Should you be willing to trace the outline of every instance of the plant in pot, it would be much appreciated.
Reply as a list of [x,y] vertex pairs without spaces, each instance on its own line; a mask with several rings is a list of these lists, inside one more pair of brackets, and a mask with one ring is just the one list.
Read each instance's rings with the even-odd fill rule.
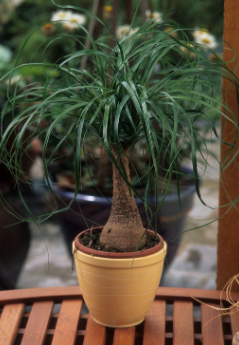
[[[74,201],[68,211],[60,213],[58,218],[61,228],[70,255],[71,253],[71,244],[76,235],[85,229],[85,221],[82,215],[89,220],[89,224],[105,224],[110,214],[111,205],[108,200],[112,201],[113,184],[112,177],[112,164],[107,152],[97,145],[92,149],[92,141],[85,143],[85,150],[88,157],[89,157],[87,166],[84,157],[81,157],[82,177],[80,181],[80,188]],[[195,189],[192,170],[181,165],[181,163],[185,158],[190,157],[191,147],[189,139],[186,145],[183,147],[178,158],[178,162],[182,175],[179,182],[180,186],[180,202],[179,202],[177,190],[177,183],[173,175],[168,193],[156,215],[157,217],[157,232],[165,239],[168,244],[166,269],[173,259],[176,253],[184,227],[187,213],[192,206]],[[51,185],[60,208],[65,208],[74,196],[75,186],[74,169],[69,155],[66,159],[59,160],[57,166],[55,160],[49,170],[55,183]],[[145,188],[147,183],[147,167],[149,163],[146,150],[141,149],[147,144],[142,142],[141,145],[137,145],[129,149],[128,154],[131,162],[130,167],[130,172],[131,180],[140,195],[144,195]],[[167,162],[161,162],[159,169],[158,184],[158,201],[160,202],[164,196],[164,192],[167,185],[165,174],[167,170],[162,164]],[[147,226],[147,215],[145,211],[144,203],[138,198],[136,198],[136,203],[144,226]],[[197,120],[199,124],[195,124],[195,130],[197,127],[200,135],[205,137],[205,141],[211,141],[206,138],[207,130],[207,121],[201,122]],[[155,197],[154,186],[151,186],[149,193],[149,202],[153,205],[155,201]],[[48,201],[52,204],[54,203],[50,191],[47,195]],[[58,140],[57,138],[52,138],[51,145],[56,145]],[[44,141],[46,133],[43,133],[42,139]],[[202,144],[200,141],[197,151]],[[164,151],[165,158],[168,155]],[[203,122],[204,128],[200,127]]]
[[[94,146],[94,137],[85,140],[85,151],[87,158],[87,165],[84,155],[81,156],[81,179],[79,183],[80,188],[76,197],[69,210],[59,214],[60,225],[70,254],[72,241],[79,232],[85,230],[85,221],[82,215],[90,220],[89,224],[105,224],[110,214],[111,205],[108,200],[112,201],[113,182],[112,177],[112,164],[107,151],[103,151],[100,144]],[[185,127],[181,125],[178,130],[177,146],[180,137],[184,136],[184,145],[181,148],[180,153],[177,157],[179,168],[182,173],[179,180],[180,188],[180,203],[178,197],[176,175],[172,173],[172,180],[165,199],[164,194],[167,183],[167,173],[169,164],[170,148],[170,142],[166,143],[167,137],[165,137],[164,151],[160,153],[160,161],[158,175],[158,199],[159,203],[164,198],[162,205],[156,214],[157,220],[157,232],[168,242],[167,261],[165,268],[172,262],[180,242],[186,219],[186,215],[192,206],[194,194],[196,190],[193,177],[193,171],[182,166],[181,162],[186,158],[191,157],[191,138],[184,135]],[[74,169],[71,155],[67,155],[62,160],[54,161],[50,167],[50,171],[55,183],[52,186],[59,208],[65,208],[70,202],[74,196],[75,186]],[[131,181],[138,193],[143,195],[147,184],[147,173],[149,162],[146,146],[146,141],[142,141],[130,148],[128,152],[131,163],[130,168]],[[204,144],[212,140],[207,138],[219,115],[217,111],[211,111],[209,118],[202,112],[198,112],[194,122],[194,131],[197,142],[196,151],[204,151]],[[170,49],[166,55],[169,62],[168,67],[172,72],[173,66],[185,66],[185,60],[194,60],[196,55],[183,46],[179,49]],[[48,144],[48,151],[57,145],[65,130],[63,124],[58,124],[58,133],[50,136]],[[144,227],[148,222],[143,202],[139,198],[135,198]],[[220,75],[211,75],[215,89],[220,93]],[[150,77],[157,79],[161,73],[166,73],[167,69],[158,73],[159,63],[157,63]],[[155,200],[155,193],[153,183],[150,188],[148,201],[153,205]],[[42,131],[40,137],[43,143],[48,131]],[[55,204],[49,192],[47,196],[49,203]],[[162,135],[162,128],[158,128],[158,136],[160,142]],[[171,28],[171,32],[175,32],[179,37],[182,32]],[[201,55],[206,58],[205,49],[201,49]],[[53,119],[50,115],[47,119],[48,123],[52,123]],[[160,33],[163,29],[162,24],[157,29]],[[67,149],[61,146],[61,153]]]
[[[78,278],[84,299],[95,321],[101,324],[114,327],[127,327],[142,322],[154,298],[161,277],[167,244],[157,233],[157,214],[170,188],[172,177],[175,176],[178,198],[181,199],[180,176],[188,175],[179,168],[178,159],[187,140],[190,140],[193,170],[193,178],[197,194],[200,199],[199,182],[196,151],[201,141],[207,153],[207,143],[197,130],[196,121],[202,114],[210,120],[210,113],[214,111],[224,116],[225,103],[221,111],[220,105],[223,99],[215,88],[210,76],[217,75],[227,77],[237,86],[237,79],[222,61],[215,63],[208,62],[198,49],[199,45],[189,46],[187,38],[182,31],[182,39],[168,38],[168,34],[158,30],[157,22],[149,21],[138,30],[126,33],[119,41],[112,34],[110,39],[115,41],[115,47],[111,48],[104,36],[95,41],[84,27],[84,31],[90,38],[92,47],[67,56],[60,64],[41,63],[50,70],[46,75],[45,83],[37,84],[19,93],[17,89],[7,102],[12,111],[20,104],[25,104],[23,110],[17,114],[3,134],[0,149],[0,156],[4,161],[8,137],[15,133],[15,147],[4,162],[10,166],[15,161],[19,161],[23,148],[24,134],[29,126],[33,127],[37,137],[45,133],[42,154],[46,182],[53,199],[52,211],[41,218],[30,214],[29,221],[41,222],[53,214],[68,210],[76,197],[80,187],[82,176],[82,155],[90,177],[89,161],[94,158],[86,149],[87,138],[92,139],[91,152],[97,144],[102,151],[107,153],[112,163],[113,177],[113,194],[109,219],[103,227],[89,228],[87,219],[83,217],[88,229],[80,233],[74,240],[73,251]],[[72,158],[74,168],[75,190],[72,200],[59,210],[49,169],[50,163],[60,160],[65,160],[67,156]],[[130,177],[131,162],[128,150],[136,145],[140,147],[142,157],[147,156],[146,187],[143,196],[139,193]],[[181,47],[185,47],[196,55],[195,60],[185,59],[176,65],[170,58],[169,52],[181,53]],[[148,223],[145,228],[140,217],[134,195],[143,202]],[[165,187],[161,201],[158,201],[159,190],[158,185],[160,169],[164,171]],[[82,57],[88,55],[89,66],[82,71],[79,67]],[[51,138],[56,138],[57,142],[49,154],[47,150]],[[153,185],[154,203],[149,200],[149,193]],[[20,172],[12,169],[12,174],[17,178]],[[207,160],[201,149],[199,151],[206,164]],[[167,166],[162,166],[162,158],[167,159]],[[213,123],[210,130],[215,131]],[[155,68],[160,63],[161,68]]]

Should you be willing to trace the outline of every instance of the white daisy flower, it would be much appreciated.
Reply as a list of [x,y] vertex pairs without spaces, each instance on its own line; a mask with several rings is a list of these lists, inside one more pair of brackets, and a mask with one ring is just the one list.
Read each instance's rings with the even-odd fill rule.
[[155,23],[158,23],[163,21],[162,16],[163,15],[159,12],[153,12],[151,16],[151,18],[153,18]]
[[202,34],[195,38],[195,41],[200,44],[202,44],[212,49],[214,49],[217,45],[217,43],[214,36],[206,32],[203,32]]
[[12,0],[13,5],[15,6],[19,6],[24,0]]
[[134,27],[136,28],[131,28],[130,32],[130,36],[131,35],[135,33],[139,30],[139,27]]
[[65,30],[69,31],[73,31],[75,29],[79,28],[79,25],[84,25],[86,22],[86,17],[83,15],[73,14],[68,21],[64,22],[63,27]]
[[128,25],[122,25],[124,26],[119,26],[116,31],[116,35],[118,39],[119,39],[124,36],[125,37],[133,34],[137,32],[140,29],[137,27],[133,28]]
[[[181,46],[180,45],[180,50],[184,53],[188,55],[190,55],[188,56],[192,59],[196,58],[196,54],[188,49],[188,48]],[[193,48],[195,47],[191,44],[189,43],[188,43],[186,43],[186,46]]]
[[155,24],[156,23],[161,22],[163,21],[162,17],[162,13],[158,12],[151,12],[150,10],[146,10],[145,15],[146,13],[146,19],[147,21],[151,19],[154,19]]
[[[22,77],[21,75],[16,75],[15,77],[11,78],[10,86],[11,85],[13,85],[19,82]],[[7,86],[9,84],[9,80],[6,80],[5,83]]]
[[61,10],[57,11],[53,13],[52,14],[51,21],[67,20],[71,19],[72,13],[71,11],[59,11]]
[[71,11],[58,11],[52,14],[51,22],[52,21],[59,21],[59,20],[63,21],[62,24],[64,29],[68,31],[72,31],[77,28],[80,26],[78,25],[84,25],[86,22],[86,18],[84,15],[72,13]]
[[71,24],[73,24],[76,29],[78,26],[79,25],[85,25],[86,21],[86,17],[84,15],[78,14],[72,14],[69,20]]
[[71,23],[70,21],[65,21],[67,22],[64,22],[62,26],[63,26],[63,29],[70,32],[74,30],[76,27],[75,23]]
[[145,15],[146,13],[146,19],[147,21],[151,19],[151,11],[150,10],[146,10]]
[[[169,33],[169,35],[175,38],[177,38],[178,34],[176,30],[175,32],[173,27],[166,27],[164,30],[165,33]],[[169,36],[168,38],[170,38]]]
[[205,33],[208,33],[208,30],[207,29],[203,29],[202,27],[202,29],[196,28],[196,29],[192,34],[195,39],[201,35]]

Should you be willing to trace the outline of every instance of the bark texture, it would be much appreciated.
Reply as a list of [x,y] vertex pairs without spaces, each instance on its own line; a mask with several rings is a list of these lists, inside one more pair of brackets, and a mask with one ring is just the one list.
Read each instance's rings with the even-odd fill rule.
[[[226,283],[239,272],[239,219],[238,202],[226,215],[227,207],[222,207],[230,202],[229,196],[234,201],[238,197],[239,191],[239,172],[238,170],[239,158],[238,154],[234,162],[225,170],[221,174],[220,178],[219,201],[219,211],[218,232],[218,250],[217,273],[217,290],[222,290]],[[233,47],[237,56],[237,60],[232,62],[227,66],[234,72],[235,64],[239,62],[239,35],[234,33],[239,31],[239,4],[238,0],[225,0],[224,29],[224,40]],[[229,161],[237,151],[233,151],[228,155],[230,147],[222,143],[224,141],[239,146],[239,141],[236,127],[228,120],[222,118],[221,124],[222,130],[221,159],[221,163]],[[226,103],[237,118],[233,121],[239,121],[239,115],[235,87],[228,89],[231,83],[224,77],[222,86],[223,92],[227,91],[225,98]],[[225,42],[224,45],[223,58],[226,63],[234,58],[234,53]],[[239,292],[239,286],[233,283],[232,292]],[[233,117],[229,112],[225,112],[229,119]],[[237,67],[236,74],[239,78],[239,71]],[[237,137],[237,142],[234,141]]]
[[[136,248],[145,230],[143,226],[135,200],[134,195],[131,196],[129,189],[117,169],[113,166],[113,207],[112,205],[110,216],[108,221],[104,227],[100,238],[100,242],[107,246],[112,248],[123,249],[126,251],[134,251]],[[129,182],[130,178],[129,161],[125,154],[123,154],[123,162]],[[121,168],[121,166],[118,153],[114,152],[114,157]],[[146,242],[145,235],[140,244],[141,248]]]

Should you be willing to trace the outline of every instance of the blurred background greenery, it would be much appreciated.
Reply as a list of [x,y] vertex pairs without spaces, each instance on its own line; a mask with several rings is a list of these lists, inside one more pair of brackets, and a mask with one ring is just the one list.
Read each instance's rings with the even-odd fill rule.
[[[52,13],[57,10],[55,5],[49,0],[0,0],[0,40],[1,44],[10,48],[13,53],[13,60],[17,52],[25,40],[31,32],[39,27],[43,24],[51,20]],[[152,0],[152,10],[162,12],[164,21],[170,19],[187,28],[192,28],[197,27],[206,29],[211,33],[222,38],[223,24],[223,10],[224,0]],[[31,43],[25,50],[21,62],[29,61],[33,52],[46,40],[47,32],[39,29],[34,35],[34,39]],[[63,43],[56,42],[46,56],[49,61],[54,61],[62,54],[67,53],[69,49]],[[65,5],[69,4],[82,7],[86,9],[91,10],[93,6],[93,0],[58,0],[57,3]],[[127,0],[121,0],[121,10],[122,14],[120,17],[121,25],[124,24],[124,14]],[[134,0],[134,10],[137,6],[139,0]],[[112,1],[107,1],[107,5],[111,5]],[[89,23],[89,17],[86,22]]]
[[180,24],[185,27],[190,28],[198,27],[207,29],[211,33],[216,36],[221,38],[223,34],[223,24],[224,4],[224,0],[162,0],[156,1],[154,0],[154,4],[156,5],[158,1],[160,10],[164,13],[166,18],[169,18]]
[[[0,0],[0,76],[2,76],[12,67],[17,55],[28,36],[35,30],[35,31],[24,48],[19,59],[18,64],[24,64],[30,62],[48,62],[53,63],[57,61],[62,57],[77,50],[81,49],[81,44],[85,42],[85,35],[83,30],[79,29],[73,30],[65,29],[61,23],[49,24],[52,19],[52,14],[59,10],[50,0]],[[147,8],[159,14],[160,21],[172,25],[173,21],[186,28],[201,28],[214,35],[217,42],[217,47],[216,51],[220,53],[222,49],[223,17],[223,8],[224,0],[147,0]],[[11,82],[13,90],[15,83],[20,81],[20,85],[29,84],[29,78],[32,78],[32,71],[26,67],[16,71]],[[93,7],[94,0],[57,0],[57,4],[79,6],[91,11]],[[119,25],[124,25],[126,22],[127,0],[120,0]],[[0,111],[6,100],[6,89],[7,81],[0,82]],[[113,1],[105,0],[106,10],[103,20],[109,23],[109,18]],[[140,9],[136,18],[135,24],[139,26],[141,25]],[[36,67],[33,74],[40,74],[43,67]],[[86,16],[85,28],[89,28],[90,16]],[[136,10],[139,0],[133,0],[133,11]],[[170,30],[170,27],[162,24],[161,29],[166,29]],[[189,38],[193,41],[193,36],[189,33]],[[42,52],[42,47],[47,47],[46,51]],[[72,10],[75,12],[79,14],[79,11]],[[19,74],[22,76],[21,80]]]

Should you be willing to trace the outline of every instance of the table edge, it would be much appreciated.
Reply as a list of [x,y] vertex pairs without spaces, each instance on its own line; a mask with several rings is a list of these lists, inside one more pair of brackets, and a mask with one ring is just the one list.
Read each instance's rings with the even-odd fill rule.
[[[14,290],[0,291],[0,305],[12,303],[17,303],[21,302],[28,303],[39,301],[47,301],[52,300],[56,302],[58,301],[74,299],[82,299],[82,294],[79,286],[69,286],[67,287],[51,287],[41,288],[19,289]],[[167,287],[158,287],[155,299],[158,300],[166,300],[170,301],[177,300],[192,300],[192,297],[203,300],[208,302],[211,300],[220,300],[221,297],[223,301],[226,300],[226,296],[225,292],[221,293],[221,291],[213,290],[207,290],[187,288]],[[236,302],[239,298],[239,293],[231,293],[231,296]]]

